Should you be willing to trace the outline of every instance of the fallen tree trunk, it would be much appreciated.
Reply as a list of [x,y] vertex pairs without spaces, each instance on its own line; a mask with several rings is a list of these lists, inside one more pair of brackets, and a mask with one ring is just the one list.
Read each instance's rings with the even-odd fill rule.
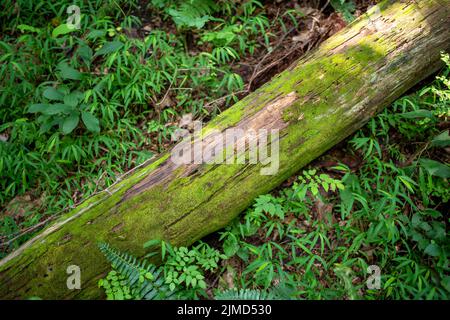
[[[225,226],[252,202],[255,197],[271,190],[312,160],[359,128],[380,109],[387,106],[418,82],[437,70],[440,65],[440,51],[450,50],[449,8],[450,1],[434,0],[417,1],[385,1],[321,45],[318,49],[299,60],[288,69],[220,115],[202,130],[203,140],[197,145],[189,143],[179,144],[175,150],[164,154],[151,164],[137,170],[107,190],[91,198],[58,220],[0,262],[0,298],[25,298],[31,296],[46,298],[100,298],[97,281],[110,267],[96,246],[102,241],[139,256],[144,254],[143,243],[151,239],[164,239],[175,245],[187,245],[208,234]],[[279,167],[273,165],[269,171],[268,164],[211,163],[228,152],[219,138],[229,128],[247,130],[273,130],[269,144],[271,148],[279,144]],[[180,146],[189,146],[198,151],[215,149],[216,153],[203,152],[203,163],[196,157],[194,163],[182,164],[171,156],[180,151]],[[69,290],[66,285],[68,265],[78,265],[81,270],[81,290]],[[247,141],[247,148],[261,140],[254,136]],[[243,139],[237,138],[238,147],[244,145]],[[275,156],[277,149],[273,148],[271,156]]]

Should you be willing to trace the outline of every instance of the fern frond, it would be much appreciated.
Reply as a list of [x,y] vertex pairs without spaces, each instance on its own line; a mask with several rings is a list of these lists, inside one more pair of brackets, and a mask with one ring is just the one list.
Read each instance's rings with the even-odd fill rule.
[[215,297],[216,300],[274,300],[276,297],[270,292],[266,292],[258,290],[250,289],[228,289],[217,294]]
[[355,18],[352,13],[355,11],[355,3],[351,0],[331,0],[330,3],[336,11],[340,12],[342,15],[345,21],[349,23],[353,21]]
[[128,279],[129,285],[134,291],[135,295],[141,299],[150,300],[154,300],[169,299],[175,296],[175,292],[170,290],[169,288],[165,283],[161,268],[159,268],[151,264],[147,264],[146,261],[140,261],[135,257],[127,253],[121,252],[118,250],[113,248],[108,244],[102,243],[98,245],[102,252],[111,264],[114,269]]
[[172,17],[173,21],[177,24],[178,27],[187,27],[191,28],[194,27],[200,29],[212,18],[211,15],[218,10],[218,6],[214,1],[210,0],[185,0],[180,2],[176,9],[172,8],[167,11]]

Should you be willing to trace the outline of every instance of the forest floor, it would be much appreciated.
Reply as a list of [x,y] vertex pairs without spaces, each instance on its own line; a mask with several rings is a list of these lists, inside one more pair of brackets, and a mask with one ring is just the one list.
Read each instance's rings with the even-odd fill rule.
[[[3,257],[64,211],[114,182],[117,177],[173,145],[170,137],[185,114],[206,122],[260,86],[342,28],[376,1],[303,1],[249,1],[247,6],[238,1],[222,8],[208,8],[216,20],[204,21],[202,12],[187,12],[180,1],[154,1],[148,6],[145,1],[136,1],[117,9],[114,0],[88,13],[77,38],[68,33],[49,37],[61,22],[62,14],[44,6],[45,14],[35,19],[25,4],[20,15],[16,6],[2,12],[0,44],[1,81],[3,89],[0,102],[11,101],[11,107],[1,109],[0,144],[2,173],[0,203],[0,238]],[[226,297],[230,288],[254,289],[257,294],[275,297],[308,299],[403,298],[448,299],[450,290],[446,209],[450,194],[447,181],[449,173],[448,127],[449,105],[448,66],[439,75],[423,82],[372,120],[362,129],[315,161],[270,194],[257,197],[253,206],[227,228],[211,235],[189,248],[170,248],[163,266],[166,283],[190,298]],[[81,113],[93,115],[74,119],[64,115],[38,113],[39,117],[27,112],[27,106],[55,101],[74,92],[83,96],[77,104]],[[132,298],[132,288],[117,282],[114,270],[101,283],[110,299]],[[380,271],[380,287],[371,277],[374,269]],[[99,54],[100,46],[110,45],[110,51]],[[179,259],[186,256],[189,262],[180,267]],[[168,2],[173,3],[172,11],[163,8]],[[67,60],[73,65],[60,66]]]
[[[2,192],[0,196],[0,246],[7,252],[24,242],[37,230],[69,208],[73,207],[89,196],[113,183],[117,177],[173,145],[171,134],[176,129],[184,115],[189,114],[196,120],[207,121],[266,82],[348,23],[327,1],[305,1],[301,6],[295,1],[264,2],[264,5],[232,6],[226,10],[237,11],[239,19],[227,17],[228,11],[218,14],[223,20],[202,30],[178,25],[156,7],[138,1],[129,6],[125,20],[114,5],[106,5],[91,13],[90,25],[70,50],[54,49],[56,58],[49,55],[38,58],[40,64],[30,67],[30,59],[49,42],[46,36],[62,18],[44,10],[39,19],[27,18],[24,4],[21,13],[15,5],[2,13],[10,22],[3,25],[2,71],[4,88],[1,101],[12,101],[12,106],[1,110],[2,125],[0,129],[2,140]],[[45,90],[45,80],[52,84],[67,80],[55,72],[45,76],[46,68],[58,68],[59,60],[72,59],[81,71],[90,70],[92,75],[82,82],[60,88],[91,95],[88,99],[93,114],[101,117],[99,124],[101,131],[94,141],[89,140],[90,129],[77,125],[69,135],[62,129],[63,121],[44,114],[28,123],[21,121],[30,117],[27,107],[33,102],[53,101]],[[140,60],[149,58],[150,51],[154,60],[147,68],[146,73],[157,73],[156,79],[146,74],[143,78],[148,85],[140,87],[136,78],[142,79],[140,74],[129,74],[131,85],[119,85],[112,78],[132,69],[113,65],[106,59],[86,63],[80,51],[88,45],[95,45],[115,37],[130,45],[130,51],[136,53],[151,42],[155,43]],[[352,18],[362,14],[373,1],[358,1],[352,8]],[[120,97],[116,94],[111,97],[101,91],[104,82],[120,91]],[[97,22],[104,14],[116,13],[103,27],[105,31],[97,29]],[[69,39],[65,37],[53,40],[64,48]],[[139,68],[136,59],[122,62]],[[121,117],[124,121],[118,125],[113,121]],[[111,134],[112,130],[121,131],[120,135]],[[40,35],[35,39],[31,38],[34,33]],[[17,92],[24,93],[19,99]],[[113,106],[99,106],[106,103]],[[29,68],[28,74],[22,71]],[[5,67],[8,62],[11,69]]]

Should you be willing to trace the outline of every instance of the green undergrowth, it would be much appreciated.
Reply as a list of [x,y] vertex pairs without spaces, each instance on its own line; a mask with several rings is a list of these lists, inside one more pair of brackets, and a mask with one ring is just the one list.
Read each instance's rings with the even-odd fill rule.
[[[277,19],[269,20],[263,4],[258,1],[154,0],[149,2],[112,0],[104,1],[50,1],[2,1],[0,15],[0,148],[0,210],[0,227],[1,257],[31,237],[33,232],[17,238],[18,234],[50,216],[73,206],[94,193],[112,184],[118,176],[165,149],[181,115],[191,113],[194,118],[211,118],[238,99],[236,93],[244,89],[243,78],[232,69],[233,65],[258,51],[263,53],[272,50],[271,44],[276,37],[272,30],[287,32],[288,27],[297,26],[303,14],[295,8],[288,8],[279,14]],[[68,5],[78,5],[81,12],[80,29],[69,28],[67,20],[74,12],[67,13]],[[226,97],[218,103],[209,103],[221,97]]]
[[[106,290],[107,299],[159,299],[154,294],[147,296],[142,288],[156,281],[171,298],[206,299],[434,299],[450,299],[448,221],[448,203],[450,196],[448,181],[450,174],[448,150],[450,143],[448,120],[450,113],[450,70],[449,55],[443,55],[446,67],[434,82],[398,100],[371,120],[344,143],[333,149],[289,181],[287,186],[270,194],[259,196],[251,207],[247,210],[227,228],[190,247],[172,248],[168,243],[152,240],[145,244],[162,256],[162,263],[145,277],[148,267],[141,267],[133,257],[125,253],[120,253],[124,259],[118,265],[111,257],[112,248],[103,245],[102,249],[113,264],[113,271],[98,284]],[[141,275],[137,285],[132,283],[128,274],[134,266]]]

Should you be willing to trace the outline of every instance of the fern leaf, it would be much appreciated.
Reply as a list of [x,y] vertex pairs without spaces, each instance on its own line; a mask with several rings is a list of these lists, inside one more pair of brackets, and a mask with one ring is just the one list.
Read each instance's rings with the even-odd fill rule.
[[[176,292],[170,290],[168,286],[164,282],[164,276],[162,273],[161,269],[151,264],[146,265],[146,261],[139,262],[137,258],[133,256],[113,248],[106,243],[102,243],[98,246],[115,270],[127,278],[130,286],[134,291],[135,295],[140,299],[153,300],[170,299],[174,297]],[[148,274],[150,275],[151,280],[144,276]]]
[[215,297],[216,300],[272,300],[276,298],[270,292],[266,292],[258,290],[250,289],[240,289],[242,290],[234,289],[229,289],[219,293]]

